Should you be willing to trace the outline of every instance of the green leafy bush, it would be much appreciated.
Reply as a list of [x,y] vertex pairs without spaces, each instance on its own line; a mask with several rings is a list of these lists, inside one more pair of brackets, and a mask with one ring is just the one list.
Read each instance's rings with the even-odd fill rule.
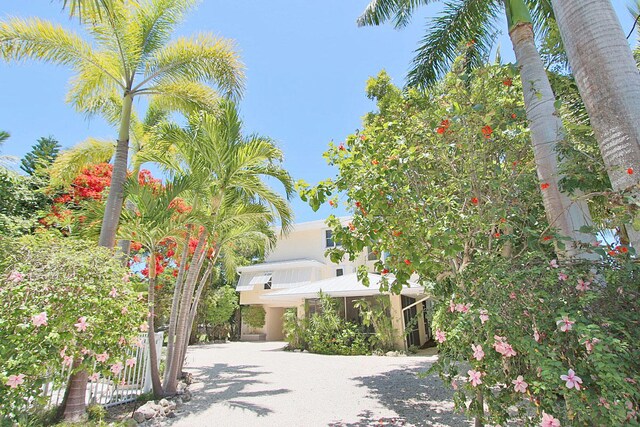
[[306,349],[306,344],[304,340],[304,336],[306,328],[304,319],[299,319],[298,317],[296,308],[290,308],[285,310],[283,317],[283,331],[290,350],[302,349]]
[[244,306],[242,312],[243,319],[250,327],[255,328],[262,328],[265,324],[265,319],[266,313],[264,308],[260,305]]
[[93,374],[95,362],[97,372],[106,372],[126,365],[127,349],[136,344],[138,329],[145,320],[147,311],[127,282],[128,272],[114,256],[113,252],[90,243],[69,238],[60,238],[45,234],[39,234],[18,239],[0,238],[0,355],[0,413],[11,419],[30,406],[44,402],[40,395],[42,386],[53,379],[58,387],[64,387],[66,379],[54,376],[66,365],[70,367],[75,360],[80,363],[75,369],[84,369]]
[[[434,290],[441,302],[433,320],[441,356],[433,369],[456,388],[455,402],[458,409],[482,416],[478,390],[489,410],[485,419],[491,423],[502,424],[513,418],[519,418],[529,425],[537,425],[542,414],[551,414],[564,425],[622,425],[628,421],[635,425],[640,397],[640,309],[640,266],[618,259],[615,264],[576,262],[567,265],[535,254],[517,261],[500,258],[477,259],[458,279],[441,283]],[[470,367],[466,366],[459,372],[459,361],[467,361]],[[517,414],[509,414],[508,408],[518,407]]]

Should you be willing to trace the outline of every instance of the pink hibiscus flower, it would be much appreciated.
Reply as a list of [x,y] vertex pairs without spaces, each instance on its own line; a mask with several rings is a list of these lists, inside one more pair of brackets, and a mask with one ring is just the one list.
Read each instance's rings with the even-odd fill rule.
[[144,332],[148,331],[149,327],[148,329],[148,324],[146,323],[142,323],[139,328],[140,330],[140,331]]
[[123,368],[123,364],[120,362],[118,362],[110,366],[110,368],[111,372],[115,375],[119,375],[122,372]]
[[129,358],[131,359],[127,359],[125,363],[127,367],[133,367],[136,363],[136,358]]
[[572,330],[572,325],[575,324],[575,321],[571,321],[566,315],[562,319],[557,321],[556,324],[561,328],[559,329],[563,332],[567,332],[571,330]]
[[20,385],[24,383],[25,374],[19,374],[17,375],[10,375],[6,381],[6,385],[10,386],[12,388],[16,388]]
[[568,279],[568,275],[562,272],[558,274],[558,279],[561,281],[566,281]]
[[32,317],[32,323],[35,327],[46,326],[47,324],[47,320],[48,320],[46,312],[42,312],[38,314],[33,316]]
[[554,259],[549,262],[549,266],[552,268],[559,268],[559,266],[556,259]]
[[577,283],[576,290],[581,291],[583,292],[588,290],[589,288],[590,283],[589,281],[585,281],[581,279],[578,279]]
[[15,283],[18,283],[22,281],[24,277],[24,275],[20,272],[13,270],[8,277],[8,281]]
[[512,384],[514,384],[514,389],[516,392],[525,393],[528,387],[528,383],[525,382],[523,376],[519,375],[516,379],[512,381]]
[[109,354],[106,352],[105,352],[101,354],[96,354],[95,357],[98,362],[104,363],[109,358]]
[[480,384],[482,384],[481,375],[482,377],[482,372],[473,370],[469,370],[468,372],[469,378],[468,376],[468,381],[471,382],[472,386],[475,387]]
[[582,379],[576,375],[575,376],[575,372],[571,369],[568,370],[568,375],[561,375],[561,379],[566,382],[566,387],[570,389],[575,387],[577,391],[581,389]]
[[77,329],[78,332],[82,332],[86,331],[87,327],[86,318],[87,317],[83,316],[78,319],[78,323],[74,324],[74,325]]
[[99,374],[98,373],[94,373],[88,377],[88,380],[92,382],[97,382],[99,378]]
[[110,292],[109,291],[109,296],[113,297],[111,298],[116,298],[118,295],[117,289],[114,287],[113,286]]
[[489,320],[488,310],[480,310],[479,318],[480,318],[482,324]]
[[446,337],[444,332],[438,329],[436,332],[435,336],[436,340],[440,343],[442,343],[446,341]]
[[543,414],[541,422],[540,427],[561,427],[560,421],[549,414],[543,412]]
[[485,354],[481,346],[482,345],[476,345],[472,344],[471,346],[474,353],[473,352],[473,357],[477,360],[479,361],[483,359],[485,355]]

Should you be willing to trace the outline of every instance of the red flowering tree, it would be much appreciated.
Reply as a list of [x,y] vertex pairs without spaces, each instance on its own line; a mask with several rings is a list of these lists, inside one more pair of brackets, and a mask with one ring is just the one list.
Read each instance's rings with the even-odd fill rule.
[[[540,195],[550,187],[539,181],[535,172],[519,82],[510,79],[513,71],[507,67],[491,66],[469,73],[462,71],[448,74],[438,87],[426,93],[409,90],[406,94],[394,87],[384,73],[368,82],[367,93],[378,102],[378,112],[365,116],[363,131],[350,136],[339,147],[331,146],[326,156],[338,169],[338,176],[313,187],[300,183],[302,197],[315,208],[327,200],[336,207],[342,199],[354,216],[346,228],[333,216],[328,221],[342,246],[330,251],[333,260],[359,255],[365,248],[386,255],[374,266],[384,277],[395,276],[394,292],[409,280],[421,282],[436,301],[432,325],[441,355],[434,369],[455,391],[455,407],[482,422],[502,425],[515,419],[527,425],[581,425],[585,424],[612,425],[637,422],[640,375],[639,354],[638,267],[629,262],[634,250],[623,244],[582,249],[601,256],[600,261],[584,262],[557,261],[565,242],[547,224]],[[360,278],[367,280],[363,267]]]

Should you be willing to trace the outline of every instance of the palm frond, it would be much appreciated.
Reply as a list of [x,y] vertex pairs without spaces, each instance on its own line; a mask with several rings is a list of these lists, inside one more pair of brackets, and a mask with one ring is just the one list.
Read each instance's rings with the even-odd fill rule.
[[394,28],[402,28],[409,24],[414,10],[420,6],[432,3],[438,0],[372,0],[367,6],[365,10],[357,20],[358,26],[366,26],[379,25],[389,20],[393,20]]
[[137,94],[144,94],[153,95],[155,107],[167,111],[180,111],[186,114],[200,110],[213,112],[216,111],[220,97],[216,91],[205,85],[197,82],[184,80],[186,81],[167,82],[159,83]]
[[148,61],[146,67],[143,81],[133,89],[138,90],[148,85],[165,85],[185,81],[202,81],[216,85],[225,96],[238,98],[244,89],[244,67],[235,51],[234,43],[227,39],[215,37],[210,34],[203,33],[189,38],[182,37],[155,51]]
[[62,65],[70,66],[76,69],[86,69],[94,67],[114,81],[118,85],[122,86],[121,82],[108,65],[103,62],[103,58],[95,54],[91,45],[84,41],[77,35],[49,22],[36,18],[25,19],[12,18],[0,23],[0,53],[5,60],[18,61],[29,59],[35,59]]
[[471,67],[476,67],[481,65],[490,52],[496,31],[495,24],[502,9],[492,0],[452,0],[445,3],[445,7],[442,13],[427,24],[427,32],[416,52],[417,54],[413,61],[413,66],[408,75],[408,82],[409,86],[426,87],[432,84],[449,70],[450,66],[458,55],[461,47],[466,44],[470,45],[467,56],[467,64]]
[[49,169],[51,179],[50,186],[54,188],[69,186],[80,173],[83,169],[92,164],[107,162],[111,159],[115,151],[116,146],[115,142],[89,138],[83,142],[59,154]]

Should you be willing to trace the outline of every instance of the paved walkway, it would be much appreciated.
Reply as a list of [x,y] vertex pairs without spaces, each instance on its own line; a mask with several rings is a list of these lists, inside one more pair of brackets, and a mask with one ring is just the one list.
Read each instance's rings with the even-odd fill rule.
[[261,343],[235,342],[192,347],[188,350],[186,370],[194,374],[193,400],[183,406],[176,419],[164,421],[162,425],[179,427],[204,426],[234,427],[275,426],[321,426],[344,427],[387,426],[464,426],[471,425],[458,415],[452,414],[451,392],[443,388],[441,381],[435,375],[420,380],[416,374],[426,371],[436,356],[387,357],[373,356],[329,356],[283,351],[284,343]]

